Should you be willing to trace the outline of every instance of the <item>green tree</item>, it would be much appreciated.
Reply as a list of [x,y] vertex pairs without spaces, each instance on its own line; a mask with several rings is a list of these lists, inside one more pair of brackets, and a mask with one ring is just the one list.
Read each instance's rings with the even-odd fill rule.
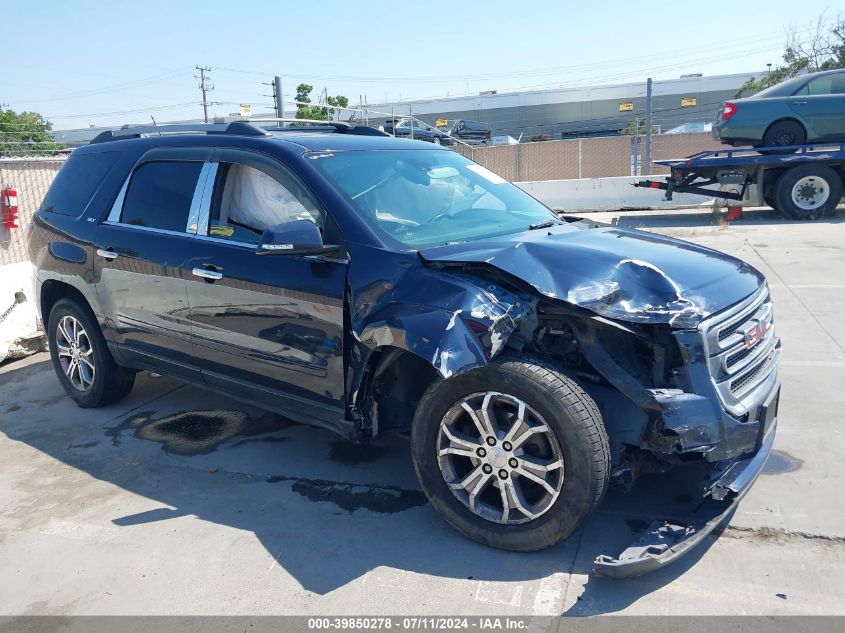
[[[316,104],[312,105],[311,93],[314,86],[303,83],[297,86],[295,99],[298,103],[296,117],[300,119],[328,120],[332,118],[330,115],[332,109],[320,104]],[[326,95],[325,105],[346,108],[349,102],[347,97],[341,95],[333,96]]]
[[0,110],[0,157],[43,156],[66,147],[62,144],[56,143],[50,133],[52,125],[39,114],[32,112],[25,112],[17,113],[12,110]]
[[793,27],[787,36],[786,49],[782,57],[784,62],[764,75],[747,80],[735,97],[748,96],[788,79],[805,73],[845,68],[845,18],[840,15],[832,22],[823,14],[809,31],[809,35],[801,37],[798,30]]

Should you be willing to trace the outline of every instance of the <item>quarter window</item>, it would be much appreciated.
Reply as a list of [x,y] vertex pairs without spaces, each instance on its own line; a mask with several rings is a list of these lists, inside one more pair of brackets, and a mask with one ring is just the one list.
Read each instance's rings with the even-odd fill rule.
[[127,190],[121,215],[120,223],[179,232],[185,232],[192,201],[199,174],[203,166],[203,162],[173,161],[146,162],[134,171]]
[[120,154],[119,152],[72,154],[59,172],[48,192],[41,206],[42,210],[52,213],[71,216],[79,216],[87,206],[105,177],[110,171]]

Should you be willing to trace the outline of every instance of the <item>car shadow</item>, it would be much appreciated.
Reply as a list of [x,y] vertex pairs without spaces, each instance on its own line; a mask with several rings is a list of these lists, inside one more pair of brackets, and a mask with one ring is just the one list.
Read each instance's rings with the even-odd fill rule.
[[[406,438],[390,436],[366,446],[349,445],[330,432],[293,423],[281,417],[147,373],[139,374],[135,389],[125,401],[96,410],[76,408],[63,393],[48,359],[3,368],[0,378],[0,432],[90,476],[135,494],[155,507],[116,516],[97,516],[115,527],[128,530],[193,514],[201,520],[253,533],[273,559],[307,591],[325,595],[379,567],[447,578],[513,582],[542,579],[563,571],[561,592],[572,616],[616,612],[678,578],[705,553],[713,538],[673,565],[646,577],[617,581],[593,576],[592,561],[601,553],[616,555],[638,538],[667,496],[674,505],[673,516],[691,500],[655,479],[631,496],[613,492],[579,532],[558,546],[536,553],[516,553],[491,549],[467,540],[445,524],[426,500],[416,484]],[[583,579],[573,580],[572,575],[589,576],[582,591]],[[75,507],[63,510],[70,515],[81,510]]]

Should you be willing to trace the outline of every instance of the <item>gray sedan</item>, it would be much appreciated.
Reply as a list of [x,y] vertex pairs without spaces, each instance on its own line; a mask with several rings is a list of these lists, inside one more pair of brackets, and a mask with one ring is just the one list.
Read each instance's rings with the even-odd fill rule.
[[757,147],[793,146],[822,141],[845,140],[845,70],[836,70],[809,74],[793,78],[764,90],[750,97],[726,102],[722,108],[713,129],[714,136],[723,143],[736,146],[748,144]]

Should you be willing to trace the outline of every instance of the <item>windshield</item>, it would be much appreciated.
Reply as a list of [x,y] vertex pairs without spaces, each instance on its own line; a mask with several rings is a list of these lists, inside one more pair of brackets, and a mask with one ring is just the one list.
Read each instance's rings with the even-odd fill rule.
[[333,153],[314,153],[309,156],[315,166],[341,191],[363,219],[379,233],[409,247],[417,248],[478,239],[527,230],[530,226],[558,221],[557,217],[546,207],[518,188],[492,172],[454,152],[434,150],[387,150],[383,151],[352,151]]

